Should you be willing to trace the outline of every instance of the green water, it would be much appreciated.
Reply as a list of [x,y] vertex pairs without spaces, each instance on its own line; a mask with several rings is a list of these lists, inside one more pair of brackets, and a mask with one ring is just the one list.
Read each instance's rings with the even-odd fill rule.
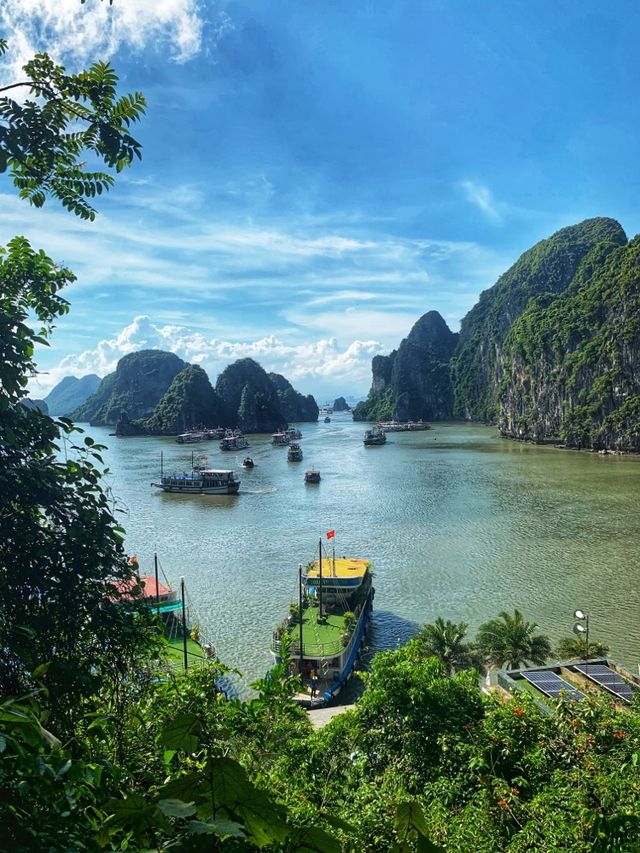
[[[189,469],[191,451],[170,439],[109,437],[106,429],[91,428],[91,434],[108,444],[109,485],[127,531],[127,551],[137,554],[143,570],[151,572],[154,550],[167,576],[176,581],[183,574],[204,635],[213,641],[222,660],[243,671],[245,684],[262,675],[269,665],[270,633],[296,598],[297,566],[314,558],[319,537],[334,528],[337,553],[369,558],[374,562],[376,594],[371,650],[393,647],[435,616],[467,621],[471,630],[503,609],[519,608],[554,640],[571,632],[573,611],[579,606],[590,615],[593,638],[611,645],[611,654],[634,669],[640,659],[640,638],[638,564],[640,477],[640,459],[589,454],[516,444],[499,438],[494,428],[464,424],[439,425],[427,432],[389,434],[385,447],[363,447],[364,424],[353,423],[347,415],[334,415],[330,424],[302,424],[304,461],[287,463],[286,449],[271,447],[270,436],[249,436],[255,468],[249,471],[239,468],[244,454],[221,453],[214,441],[193,448],[208,454],[211,467],[236,467],[242,480],[239,496],[221,497],[165,495],[149,487],[159,474],[160,450],[164,451],[165,469]],[[314,486],[302,482],[305,468],[319,467],[323,482]]]

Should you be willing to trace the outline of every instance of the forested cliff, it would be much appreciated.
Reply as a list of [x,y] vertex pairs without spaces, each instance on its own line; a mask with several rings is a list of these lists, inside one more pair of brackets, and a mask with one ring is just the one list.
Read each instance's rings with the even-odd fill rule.
[[373,380],[369,398],[356,408],[355,419],[464,419],[497,422],[504,436],[592,449],[640,450],[640,247],[638,238],[628,243],[622,227],[613,219],[596,218],[563,229],[530,249],[484,293],[462,321],[459,335],[453,335],[437,312],[428,312],[415,325],[410,334],[390,356],[375,356],[372,365]]
[[319,408],[311,394],[305,397],[294,389],[285,377],[274,373],[268,375],[258,363],[249,358],[236,361],[221,373],[214,389],[207,374],[200,366],[187,364],[172,353],[155,350],[147,350],[129,354],[119,361],[115,371],[102,380],[96,392],[70,415],[73,419],[99,425],[115,425],[117,435],[174,435],[199,427],[238,427],[248,433],[276,431],[291,421],[316,421]]

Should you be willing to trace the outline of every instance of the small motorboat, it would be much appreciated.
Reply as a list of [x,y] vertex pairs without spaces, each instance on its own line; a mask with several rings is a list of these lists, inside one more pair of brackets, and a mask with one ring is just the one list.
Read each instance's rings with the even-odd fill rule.
[[324,419],[324,423],[329,423],[331,422],[331,418],[327,415]]
[[245,468],[252,468],[254,467],[254,463],[253,459],[249,456],[248,456],[243,460],[242,465]]
[[320,471],[316,469],[312,469],[305,472],[304,479],[305,483],[315,484],[320,483],[321,478]]

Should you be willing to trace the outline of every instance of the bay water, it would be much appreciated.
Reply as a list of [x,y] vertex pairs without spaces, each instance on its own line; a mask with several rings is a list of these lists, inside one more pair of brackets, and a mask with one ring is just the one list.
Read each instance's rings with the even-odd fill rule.
[[[571,633],[575,608],[589,613],[592,638],[610,645],[611,655],[636,671],[640,657],[640,458],[584,453],[501,440],[494,427],[469,424],[436,424],[428,431],[388,434],[385,446],[363,447],[365,424],[353,422],[349,415],[334,413],[330,423],[301,424],[304,461],[288,463],[286,448],[272,447],[269,435],[249,435],[250,448],[237,454],[220,452],[217,440],[181,447],[172,438],[110,436],[107,428],[87,427],[88,434],[108,447],[104,455],[110,470],[106,480],[114,510],[126,530],[126,551],[137,556],[143,573],[152,573],[154,552],[166,577],[176,583],[184,576],[192,610],[204,636],[214,644],[221,660],[242,672],[241,691],[269,669],[271,632],[297,598],[297,565],[314,559],[327,531],[335,529],[336,554],[366,557],[373,562],[376,592],[369,651],[395,647],[437,616],[468,623],[472,635],[479,624],[505,610],[519,609],[553,640]],[[209,467],[236,468],[242,481],[238,496],[188,496],[165,494],[150,485],[158,479],[162,451],[165,472],[190,470],[192,453],[206,454]],[[321,484],[304,484],[304,471],[313,466],[321,471]],[[240,468],[247,452],[256,462],[252,471]]]

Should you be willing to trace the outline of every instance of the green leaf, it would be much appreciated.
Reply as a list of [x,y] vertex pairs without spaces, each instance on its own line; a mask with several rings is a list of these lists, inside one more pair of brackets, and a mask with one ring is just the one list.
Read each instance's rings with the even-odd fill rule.
[[163,729],[161,735],[161,741],[167,748],[191,753],[197,751],[200,744],[198,735],[199,736],[201,732],[201,724],[199,719],[195,714],[187,713],[177,717],[166,725]]
[[194,815],[196,811],[196,805],[192,802],[187,803],[178,799],[162,799],[158,801],[158,807],[166,816],[170,817],[185,818]]
[[236,762],[227,758],[218,758],[209,762],[214,792],[214,809],[223,808],[237,819],[241,819],[253,841],[260,847],[275,842],[283,842],[288,834],[288,827],[281,818],[281,811],[273,801],[262,791],[254,786],[248,779],[245,770]]
[[244,829],[239,823],[228,820],[216,820],[206,822],[205,821],[188,821],[187,827],[188,831],[193,834],[214,834],[223,837],[233,836],[234,837],[245,837]]
[[289,840],[293,845],[292,849],[301,853],[341,853],[342,849],[342,845],[332,836],[322,829],[313,827],[303,829],[299,829],[295,831],[290,835]]
[[421,849],[427,853],[436,853],[442,849],[432,844],[428,838],[429,831],[421,805],[416,800],[402,802],[398,805],[396,813],[395,828],[396,832],[401,843],[406,841],[411,832],[415,830],[422,839],[421,844]]

